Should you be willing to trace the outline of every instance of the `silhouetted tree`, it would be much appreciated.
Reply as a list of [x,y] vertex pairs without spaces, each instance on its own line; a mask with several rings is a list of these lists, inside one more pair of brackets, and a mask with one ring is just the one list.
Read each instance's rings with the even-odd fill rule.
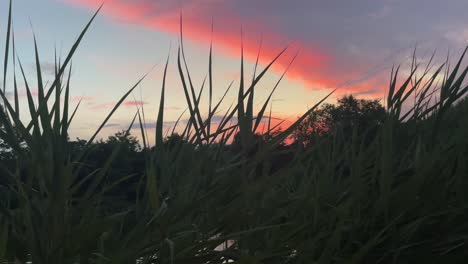
[[[134,187],[137,183],[143,172],[144,164],[144,158],[137,138],[126,131],[120,131],[110,136],[105,140],[100,140],[92,144],[92,150],[85,156],[85,160],[83,160],[83,167],[80,171],[82,177],[85,177],[94,171],[101,169],[109,158],[118,147],[118,151],[112,161],[107,178],[108,181],[117,181],[125,177],[133,176],[132,178],[123,182],[114,188],[112,194],[133,197],[135,188]],[[77,141],[71,142],[72,155],[77,155],[87,143],[85,140],[77,139]],[[86,189],[86,185],[84,185],[82,189]]]
[[296,130],[293,135],[295,141],[304,145],[308,145],[312,143],[315,138],[336,133],[341,131],[345,137],[351,135],[356,128],[359,133],[368,133],[370,136],[378,125],[382,123],[386,115],[385,109],[378,100],[374,100],[358,99],[351,95],[337,99],[337,104],[325,104],[317,110],[312,112]]
[[173,133],[165,138],[163,142],[166,148],[172,149],[178,146],[184,145],[185,144],[189,144],[189,142],[181,135],[177,133]]

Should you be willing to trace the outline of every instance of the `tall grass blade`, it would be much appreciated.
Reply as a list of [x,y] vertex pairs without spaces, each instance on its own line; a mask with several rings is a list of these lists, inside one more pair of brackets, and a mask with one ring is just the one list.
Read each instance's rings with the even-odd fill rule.
[[295,55],[290,62],[277,82],[276,83],[269,95],[267,99],[264,103],[261,109],[257,115],[254,128],[253,131],[255,132],[258,128],[259,124],[260,124],[267,106],[269,103],[271,99],[273,94],[286,74],[293,63],[297,57],[299,53],[296,53]]
[[4,73],[3,78],[3,85],[2,90],[3,88],[3,93],[6,93],[6,84],[7,72],[9,56],[10,35],[10,34],[12,22],[12,0],[10,0],[9,3],[8,17],[7,28],[6,37],[4,58],[3,73]]
[[157,147],[162,147],[163,143],[163,133],[164,113],[165,92],[166,84],[166,82],[167,70],[169,62],[169,56],[168,56],[164,70],[163,76],[163,80],[161,92],[160,102],[157,120],[156,123],[156,133],[155,142]]
[[291,125],[285,130],[281,132],[281,133],[274,137],[273,141],[277,144],[284,141],[304,120],[306,118],[322,103],[337,90],[335,89],[323,98],[312,107],[305,113],[300,117]]
[[[241,49],[240,82],[238,91],[237,106],[237,116],[242,143],[245,148],[247,143],[247,139],[251,130],[248,126],[248,122],[252,123],[252,118],[249,120],[245,113],[244,102],[244,56],[243,37],[242,30],[241,33]],[[252,88],[253,90],[253,85]],[[252,91],[247,91],[250,92]]]
[[115,105],[111,111],[106,117],[99,127],[98,128],[91,137],[87,144],[88,145],[90,145],[94,140],[99,133],[106,124],[111,117],[114,113],[125,100],[133,91],[144,79],[147,75],[149,73],[147,73],[140,79],[139,79],[135,85],[127,91]]
[[192,101],[188,92],[188,88],[186,83],[184,74],[182,69],[181,60],[181,50],[179,46],[178,53],[178,58],[177,58],[179,74],[182,84],[183,89],[190,115],[191,125],[192,123],[195,129],[195,135],[197,140],[197,144],[201,144],[201,132],[199,127],[198,127],[196,114],[194,108],[193,104],[192,106]]

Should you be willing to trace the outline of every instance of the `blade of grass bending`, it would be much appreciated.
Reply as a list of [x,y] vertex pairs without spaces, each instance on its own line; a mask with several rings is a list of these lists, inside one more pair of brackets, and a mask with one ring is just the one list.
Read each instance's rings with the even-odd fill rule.
[[178,117],[175,122],[171,132],[171,135],[173,135],[181,118],[183,115],[187,110],[187,107]]
[[422,82],[426,75],[427,74],[423,74],[422,76],[417,79],[412,80],[412,87],[404,94],[403,98],[400,97],[402,96],[397,97],[402,99],[397,99],[396,106],[397,111],[396,112],[396,116],[399,117],[399,120],[403,120],[413,111],[414,107],[409,110],[405,115],[404,113],[404,118],[401,117],[402,104],[408,99],[411,94],[415,93]]
[[[195,99],[195,107],[198,109],[199,104],[201,100],[201,96],[205,86],[207,76],[205,76],[202,82],[202,84],[198,94],[196,98]],[[202,123],[201,121],[200,123]]]
[[10,0],[9,3],[8,19],[7,26],[6,40],[5,47],[4,67],[3,74],[4,72],[3,81],[3,86],[2,88],[4,93],[6,93],[6,80],[8,63],[9,55],[10,35],[12,20],[12,0]]
[[[396,93],[392,96],[392,101],[391,99],[390,104],[392,111],[392,112],[395,116],[399,117],[399,116],[401,109],[402,97],[408,86],[412,80],[413,77],[416,70],[416,68],[414,68],[409,75],[406,80],[400,87]],[[395,80],[396,78],[398,76],[395,76]]]
[[[410,69],[412,69],[417,65],[417,61],[416,52],[417,48],[416,46],[413,50],[412,58],[411,63]],[[411,85],[414,86],[413,80],[411,80]],[[414,78],[416,79],[416,74],[414,74]]]
[[252,84],[253,83],[255,79],[258,66],[261,50],[263,43],[263,34],[261,34],[260,38],[259,47],[256,60],[255,64],[254,69],[252,80]]
[[221,98],[215,106],[209,113],[208,117],[205,121],[203,125],[204,126],[211,126],[211,121],[213,116],[216,114],[217,110],[221,104],[224,100],[226,95],[232,86],[234,82],[235,81],[231,81],[231,82],[225,92]]
[[[68,53],[60,69],[59,68],[59,72],[58,76],[62,76],[65,70],[82,40],[84,36],[88,30],[90,26],[102,8],[104,4],[103,2],[95,12],[84,28],[79,35],[77,39],[72,46],[72,47]],[[46,96],[47,101],[53,90],[52,88],[55,87],[58,80],[55,79],[51,85],[49,86],[51,87],[48,92]]]
[[168,55],[163,75],[163,81],[162,85],[160,102],[158,115],[156,123],[156,130],[155,141],[156,147],[161,147],[163,144],[163,121],[164,113],[165,89],[167,73],[167,70],[169,62],[169,55]]
[[[289,47],[286,47],[274,58],[260,74],[256,77],[254,81],[246,92],[243,97],[245,99],[252,88],[253,87],[257,84],[270,68],[278,59],[287,49]],[[238,105],[237,105],[232,109],[232,113],[230,114],[231,118],[235,113],[237,111]],[[224,123],[223,125],[225,125]]]
[[244,95],[244,99],[245,98],[251,89],[256,86],[256,85],[263,77],[266,73],[271,67],[284,53],[288,48],[288,46],[287,46],[282,50],[278,54],[265,68],[254,80],[247,91],[246,90],[246,95]]
[[[192,99],[194,105],[193,109],[198,123],[197,124],[201,126],[203,122],[200,111],[198,106],[197,99],[194,86],[192,80],[186,59],[185,54],[183,42],[183,28],[182,13],[180,16],[180,46],[182,54],[182,58],[187,75],[187,78],[189,82]],[[202,135],[206,137],[206,131],[200,127],[200,131]]]
[[65,141],[68,135],[69,119],[68,121],[69,104],[70,78],[71,80],[72,63],[70,63],[70,65],[66,83],[65,88],[65,92],[63,110],[62,118],[61,123],[61,130],[62,128],[61,134],[63,138]]
[[81,97],[74,109],[71,116],[70,117],[70,118],[67,123],[67,127],[69,127],[71,124],[72,120],[73,120],[75,115],[77,112],[82,101],[82,99]]
[[[468,67],[465,67],[465,69],[462,74],[459,75],[456,81],[452,80],[449,90],[452,93],[457,93],[460,88],[461,84],[462,84],[464,79],[466,76],[466,70]],[[468,49],[468,46],[467,46],[464,51],[457,65],[457,72],[464,57]],[[455,76],[456,78],[456,75]]]
[[[253,112],[253,105],[255,90],[255,88],[254,85],[250,91],[247,103],[246,115],[248,120],[250,120],[248,124],[248,130],[250,131],[253,131],[254,134],[256,130],[256,128],[255,128],[252,130]],[[261,40],[260,43],[255,64],[254,69],[252,80],[252,85],[254,81],[257,69],[260,56],[261,46],[262,45]]]
[[[146,125],[147,124],[145,111],[144,109],[144,105],[142,105],[141,108],[141,112],[143,124],[142,123],[145,135],[148,135],[148,133]],[[140,100],[143,101],[143,96],[142,98],[141,89],[140,91]],[[149,139],[147,143],[148,145],[148,149],[149,147]]]
[[389,110],[392,106],[393,95],[396,87],[397,78],[400,66],[399,65],[395,71],[394,68],[395,67],[392,67],[390,81],[389,90],[387,98],[387,107]]
[[33,129],[33,133],[34,135],[38,135],[40,133],[39,129],[38,116],[36,112],[36,108],[34,102],[30,89],[29,85],[26,78],[22,64],[19,58],[18,57],[18,61],[23,79],[26,90],[26,93],[28,102],[28,106],[31,119],[30,123],[29,124],[26,128],[27,131],[30,131],[31,127]]
[[[227,133],[226,137],[224,138],[224,142],[221,143],[224,145],[228,144],[227,143],[233,136],[234,135],[238,132],[238,127],[239,126],[235,125],[234,129],[230,129]],[[226,129],[225,131],[227,131]]]
[[[26,130],[23,124],[15,113],[15,111],[8,100],[5,94],[0,88],[0,98],[4,100],[4,104],[2,108],[0,108],[0,113],[3,115],[4,119],[0,124],[4,125],[8,130],[8,127],[11,127],[12,131],[10,131],[12,136],[13,134],[14,136],[13,130],[13,126],[21,131],[18,132],[22,133],[26,133],[27,134]],[[14,124],[14,126],[11,122],[9,115],[13,118]],[[25,136],[29,139],[26,134]]]
[[[60,111],[61,113],[60,105],[60,101],[61,89],[55,89],[56,94],[55,95],[55,99],[53,108],[54,110],[54,126],[53,124],[54,130],[54,132],[57,136],[60,132]],[[58,61],[57,60],[57,51],[55,47],[54,52],[54,59],[55,63],[54,68],[55,78],[57,78],[60,80],[57,85],[57,87],[62,87],[62,78],[58,78],[58,69],[60,66]]]
[[[243,140],[244,144],[249,132],[251,132],[251,129],[248,133],[247,131],[248,127],[246,123],[247,122],[246,117],[247,119],[244,106],[244,56],[243,37],[242,28],[241,31],[241,60],[240,79],[240,83],[238,92],[237,107],[237,111],[238,121],[242,142]],[[251,118],[249,122],[252,122]]]
[[233,104],[231,104],[226,111],[221,120],[219,123],[218,127],[216,131],[212,136],[211,134],[212,141],[210,142],[214,142],[214,141],[219,134],[220,134],[223,129],[227,124],[228,120],[232,119],[233,115],[236,112],[232,111],[231,110],[231,114],[232,115],[228,116]]
[[45,99],[43,81],[42,76],[42,72],[40,62],[35,33],[33,31],[33,37],[35,56],[36,71],[38,90],[38,107],[39,117],[41,121],[41,125],[43,130],[44,130],[44,134],[51,130],[50,129],[50,118],[47,103],[48,100]]
[[[237,110],[237,108],[236,110],[237,104],[236,107],[232,107],[232,105],[228,108],[228,110],[223,117],[220,123],[219,128],[223,128],[224,127],[231,121],[235,114]],[[231,111],[229,114],[229,110]],[[231,109],[232,108],[232,111]]]
[[396,93],[394,94],[392,99],[393,99],[391,103],[393,104],[397,102],[397,101],[401,101],[401,98],[406,90],[412,79],[417,69],[417,65],[416,67],[412,69],[409,75],[405,81],[400,87]]
[[140,110],[136,113],[138,114],[139,124],[141,134],[143,142],[143,145],[144,149],[147,149],[148,145],[147,144],[146,135],[143,123],[140,112]]
[[180,56],[181,51],[179,46],[178,55],[178,59],[177,59],[179,74],[182,84],[186,100],[190,114],[190,119],[195,129],[195,134],[197,138],[197,143],[201,145],[201,139],[200,130],[196,121],[196,115],[192,106],[192,104],[186,83],[181,63]]
[[126,93],[121,97],[121,98],[116,104],[99,127],[95,132],[87,143],[86,145],[89,146],[94,140],[98,134],[102,129],[114,113],[123,102],[133,91],[144,79],[148,74],[147,72],[143,77],[139,79],[135,85]]
[[418,94],[419,100],[420,101],[424,100],[426,97],[426,95],[429,90],[433,85],[436,80],[436,77],[439,76],[440,73],[445,65],[445,63],[444,63],[436,70],[425,84],[423,90]]
[[442,96],[442,94],[445,95],[448,91],[448,90],[452,85],[452,84],[456,77],[459,69],[468,49],[468,45],[464,50],[457,63],[455,67],[451,72],[444,86],[442,87],[444,87],[441,91],[441,98],[441,99],[446,97],[444,96]]
[[451,107],[453,103],[463,96],[464,92],[463,90],[459,92],[463,84],[468,73],[468,67],[465,68],[465,69],[460,75],[457,80],[453,83],[452,88],[450,88],[448,97],[446,103],[444,104],[441,112],[445,111],[446,110],[450,107]]
[[[98,13],[99,13],[103,6],[103,4],[101,4],[99,8],[97,10],[93,15],[79,35],[77,39],[72,46],[72,47],[68,53],[64,62],[60,68],[58,74],[58,76],[62,76],[68,64],[73,56],[75,52],[82,40],[85,34],[94,20]],[[46,95],[45,96],[46,101],[49,99],[52,93],[56,87],[59,80],[55,78],[53,82],[50,86]],[[34,114],[34,116],[31,116],[32,119],[30,123],[28,124],[27,129],[30,130],[33,125],[33,121],[37,118],[36,117],[35,115],[39,115],[40,111],[40,109],[38,109],[37,113]]]
[[[423,75],[426,76],[427,76],[432,69],[434,65],[433,62],[436,52],[435,49],[434,51],[429,59],[428,63],[426,65]],[[415,91],[414,101],[414,105],[418,104],[417,103],[416,100],[417,100],[422,91],[424,91],[424,87],[429,83],[431,79],[427,80],[429,81],[426,81],[422,88],[417,88]]]
[[206,126],[204,125],[205,123],[201,117],[200,111],[199,104],[201,100],[201,96],[204,89],[206,80],[206,75],[205,78],[203,80],[202,85],[199,91],[198,96],[193,100],[195,101],[194,106],[195,112],[198,113],[197,116],[200,127],[200,129],[202,132],[204,138],[207,138],[208,135],[206,131],[205,130]]
[[255,132],[257,129],[262,119],[267,106],[269,103],[273,94],[286,74],[293,63],[297,57],[299,53],[300,52],[297,52],[288,65],[270,93],[267,99],[263,105],[260,111],[257,116],[257,117],[253,131]]
[[[188,138],[186,139],[190,138],[191,133],[192,125],[191,126],[192,122],[191,119],[189,119],[182,133],[181,137],[184,138]],[[195,139],[193,139],[188,142],[193,143]],[[196,138],[196,135],[193,137]]]
[[[10,120],[8,117],[8,112],[5,110],[0,108],[0,124],[2,124],[4,130],[5,130],[4,134],[1,135],[1,139],[8,143],[11,146],[17,150],[18,150],[19,146],[19,144],[14,132],[13,125],[12,125]],[[0,88],[0,93],[3,100],[5,100],[5,106],[7,106],[8,102],[6,97],[1,89]]]
[[[123,145],[119,144],[112,150],[112,151],[108,158],[106,160],[103,167],[102,167],[94,177],[92,177],[92,182],[87,188],[85,195],[85,199],[89,199],[92,195],[96,194],[96,190],[101,182],[102,182],[107,174],[107,172],[112,164],[112,163],[117,155],[120,151]],[[136,112],[129,126],[126,131],[126,134],[128,134],[132,127],[136,119],[137,115],[137,113]],[[103,192],[102,190],[100,194],[104,193]]]
[[15,112],[19,120],[20,115],[19,102],[18,88],[17,84],[16,71],[16,55],[15,57],[16,51],[15,38],[14,29],[12,29],[12,41],[13,67],[13,71],[14,91],[14,98],[15,108]]
[[[228,127],[224,128],[221,130],[220,130],[218,134],[223,134],[227,132],[229,133],[229,131],[236,130],[240,127],[239,126],[238,124],[231,125],[231,122]],[[230,138],[228,137],[226,140],[227,140]]]
[[338,89],[335,89],[327,95],[306,112],[290,126],[285,130],[278,135],[273,139],[275,143],[277,143],[281,142],[294,131],[301,122],[306,118],[323,102],[337,90]]
[[270,133],[276,129],[277,128],[281,126],[286,120],[282,119],[284,120],[280,120],[280,122],[272,127],[273,128],[269,129],[268,133]]
[[268,120],[267,133],[268,137],[270,135],[271,127],[272,111],[272,103],[270,103],[269,117]]
[[418,77],[418,78],[413,80],[413,83],[411,89],[406,92],[401,100],[398,100],[401,102],[399,102],[400,104],[406,101],[409,96],[415,92],[415,91],[421,84],[424,79],[427,75],[428,74],[423,73],[422,76]]
[[18,57],[18,62],[20,67],[21,75],[22,73],[23,80],[26,90],[28,102],[29,110],[32,119],[31,122],[35,125],[37,125],[35,121],[37,120],[37,117],[35,113],[36,109],[34,101],[31,93],[29,84],[26,78],[26,76],[20,59]]

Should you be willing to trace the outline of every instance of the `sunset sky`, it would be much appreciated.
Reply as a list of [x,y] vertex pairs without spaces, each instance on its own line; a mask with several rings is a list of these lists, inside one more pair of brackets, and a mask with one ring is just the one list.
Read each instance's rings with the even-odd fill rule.
[[[294,55],[299,51],[299,55],[275,94],[273,104],[273,115],[278,118],[293,120],[334,88],[340,88],[330,102],[344,94],[352,94],[364,98],[383,98],[392,65],[401,63],[405,71],[415,46],[420,58],[427,59],[435,49],[441,60],[449,54],[455,58],[468,43],[468,0],[356,0],[350,1],[326,0],[107,0],[102,10],[73,59],[72,100],[75,105],[81,97],[83,102],[72,128],[72,137],[86,138],[96,128],[118,99],[144,74],[156,66],[125,104],[118,111],[101,135],[103,137],[127,126],[136,111],[135,101],[144,105],[150,129],[156,117],[165,58],[171,54],[169,70],[165,120],[169,126],[185,108],[185,100],[177,70],[176,53],[179,42],[179,16],[183,16],[184,43],[189,66],[195,85],[199,87],[208,70],[208,55],[211,38],[214,46],[214,98],[219,98],[233,79],[237,89],[239,76],[241,32],[242,27],[247,68],[246,73],[250,79],[261,39],[262,41],[260,60],[262,67],[287,45],[289,49],[261,83],[256,94],[259,107]],[[64,56],[83,27],[102,1],[90,0],[14,0],[13,15],[17,52],[33,82],[34,74],[32,31],[37,35],[42,64],[49,81],[52,77],[54,45]],[[8,0],[0,0],[0,50],[4,50],[4,38],[6,31]],[[237,98],[234,88],[226,101],[226,107]]]

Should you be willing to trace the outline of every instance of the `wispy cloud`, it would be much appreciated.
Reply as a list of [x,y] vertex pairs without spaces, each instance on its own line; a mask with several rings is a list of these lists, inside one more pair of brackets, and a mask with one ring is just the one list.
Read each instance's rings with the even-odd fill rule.
[[182,108],[177,106],[168,106],[163,109],[166,111],[178,111],[182,110]]
[[104,128],[117,128],[115,127],[119,128],[122,128],[123,126],[121,124],[115,123],[109,123],[105,125],[104,124]]
[[144,105],[148,104],[148,102],[142,101],[127,101],[122,104],[125,107],[140,107]]
[[[48,61],[43,61],[40,63],[41,71],[42,75],[49,76],[54,76],[55,74],[55,63]],[[29,64],[29,71],[32,73],[36,73],[37,69],[37,67],[36,63],[33,63]]]

